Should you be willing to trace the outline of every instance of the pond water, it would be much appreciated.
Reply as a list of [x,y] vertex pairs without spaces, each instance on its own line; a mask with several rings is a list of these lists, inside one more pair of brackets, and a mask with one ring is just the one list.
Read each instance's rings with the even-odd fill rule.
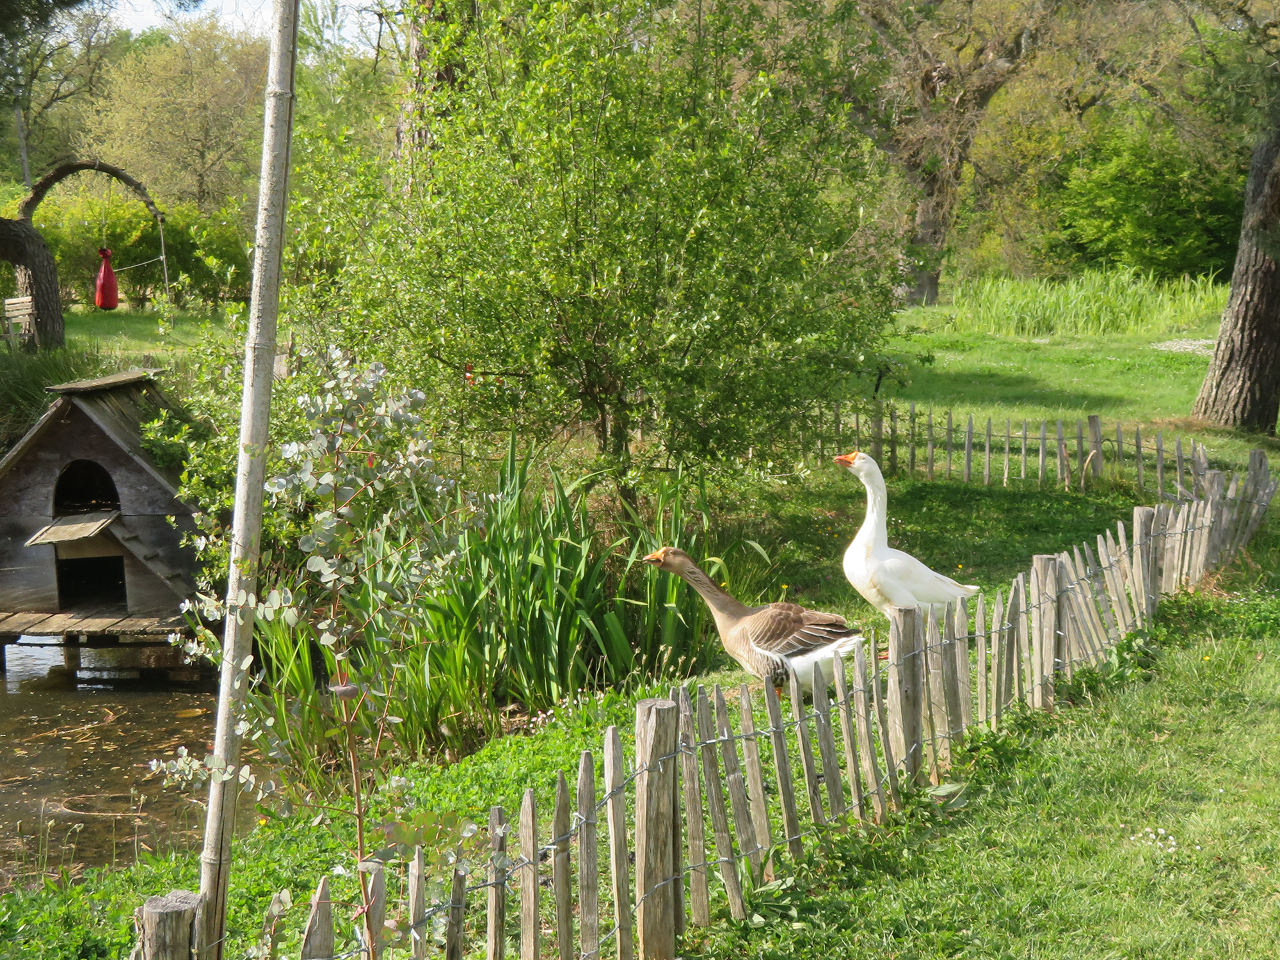
[[5,649],[7,672],[0,675],[0,889],[38,882],[42,876],[78,876],[87,866],[124,865],[140,854],[173,848],[197,850],[203,825],[205,788],[186,795],[150,772],[149,760],[173,758],[180,746],[199,758],[211,751],[216,697],[216,675],[184,663],[182,652],[166,644],[130,648],[127,637],[120,646],[63,648],[58,638],[25,637]]

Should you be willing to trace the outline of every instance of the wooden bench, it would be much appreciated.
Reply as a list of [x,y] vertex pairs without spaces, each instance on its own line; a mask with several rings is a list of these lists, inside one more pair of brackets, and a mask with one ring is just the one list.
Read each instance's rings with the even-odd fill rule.
[[36,314],[32,297],[6,298],[5,306],[4,333],[12,350],[17,350],[19,338],[32,341],[39,347],[39,341],[36,323]]

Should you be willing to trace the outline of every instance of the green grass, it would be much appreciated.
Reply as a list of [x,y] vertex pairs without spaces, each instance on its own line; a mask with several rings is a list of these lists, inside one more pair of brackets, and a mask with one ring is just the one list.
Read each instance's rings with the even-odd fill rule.
[[[1030,723],[1017,740],[990,740],[966,771],[968,804],[958,815],[901,834],[835,837],[828,852],[801,870],[793,890],[757,893],[758,928],[724,921],[693,936],[687,955],[768,959],[800,956],[1141,958],[1260,958],[1274,956],[1274,936],[1280,916],[1280,842],[1274,828],[1280,809],[1280,702],[1275,692],[1280,683],[1280,596],[1262,594],[1235,600],[1193,599],[1170,605],[1162,620],[1170,649],[1157,663],[1154,680],[1101,694],[1094,704]],[[1177,840],[1172,853],[1140,839],[1149,827]]]
[[1197,328],[1216,321],[1225,306],[1228,287],[1208,276],[1163,282],[1135,270],[1116,268],[1108,270],[1091,270],[1064,280],[1014,278],[994,276],[963,278],[951,286],[945,307],[931,312],[930,324],[952,332],[979,332],[1009,336],[1084,335],[1112,335],[1120,333],[1171,332]]
[[221,333],[223,327],[221,321],[203,314],[178,311],[167,317],[156,311],[134,311],[123,309],[104,311],[91,307],[63,315],[68,343],[74,346],[95,341],[103,351],[127,360],[165,365],[208,335]]
[[0,456],[10,448],[45,411],[53,398],[44,388],[49,385],[97,376],[119,369],[112,359],[102,353],[94,342],[84,347],[74,346],[66,350],[44,351],[37,353],[13,352],[0,343]]
[[[1034,338],[939,330],[930,320],[929,310],[903,315],[906,335],[892,341],[891,350],[905,363],[904,384],[888,384],[881,395],[895,399],[904,417],[906,404],[915,402],[923,433],[925,416],[932,410],[940,443],[947,409],[954,412],[958,438],[970,413],[975,417],[975,441],[984,434],[987,417],[993,421],[994,449],[1002,455],[1006,420],[1010,420],[1016,438],[1025,419],[1032,437],[1037,437],[1040,420],[1048,421],[1050,437],[1056,434],[1056,421],[1062,419],[1074,460],[1076,422],[1094,414],[1103,420],[1104,434],[1114,438],[1114,423],[1124,423],[1126,443],[1131,445],[1134,425],[1141,426],[1149,463],[1156,431],[1163,431],[1167,456],[1171,456],[1175,439],[1197,439],[1208,447],[1211,458],[1229,469],[1245,465],[1250,449],[1263,448],[1273,457],[1280,453],[1275,437],[1216,427],[1192,419],[1190,414],[1210,361],[1207,355],[1156,349],[1155,345],[1174,339],[1213,341],[1217,335],[1217,322],[1171,335],[1154,332],[1116,334],[1103,337],[1073,334]],[[1034,439],[1032,460],[1027,469],[1034,476]],[[1015,478],[1020,468],[1016,461],[1011,467]]]

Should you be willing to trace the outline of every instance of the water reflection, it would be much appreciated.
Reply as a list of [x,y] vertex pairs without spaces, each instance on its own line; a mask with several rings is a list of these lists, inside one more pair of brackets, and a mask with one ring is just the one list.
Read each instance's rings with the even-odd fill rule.
[[203,821],[203,789],[189,796],[162,785],[147,767],[152,758],[170,759],[181,746],[199,758],[210,751],[217,683],[211,674],[184,663],[181,652],[165,644],[135,648],[128,645],[65,648],[55,645],[57,638],[26,637],[6,649],[7,673],[0,676],[0,878],[0,887],[36,882],[42,875],[77,875],[87,865],[122,864],[143,853],[196,844]]

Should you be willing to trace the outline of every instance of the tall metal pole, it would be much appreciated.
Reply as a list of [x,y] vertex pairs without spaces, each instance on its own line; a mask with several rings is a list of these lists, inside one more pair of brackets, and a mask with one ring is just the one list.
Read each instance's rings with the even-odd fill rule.
[[265,130],[258,204],[249,330],[245,348],[243,395],[225,624],[211,782],[204,841],[200,890],[205,902],[199,952],[200,960],[222,960],[227,897],[239,780],[241,737],[237,730],[246,697],[254,615],[249,599],[257,588],[271,389],[276,345],[276,332],[294,100],[298,0],[276,0],[266,92]]

